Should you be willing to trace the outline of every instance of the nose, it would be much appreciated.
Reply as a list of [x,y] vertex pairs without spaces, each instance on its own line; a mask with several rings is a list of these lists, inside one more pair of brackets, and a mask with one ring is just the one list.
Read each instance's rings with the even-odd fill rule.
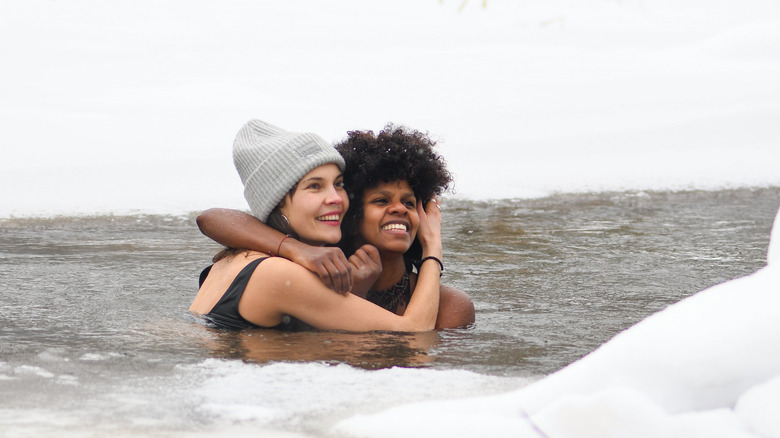
[[344,203],[344,200],[339,191],[335,186],[331,186],[326,195],[325,203],[328,205],[339,205]]
[[403,203],[400,201],[394,201],[389,205],[388,209],[389,213],[394,214],[402,214],[400,215],[406,214],[407,210]]

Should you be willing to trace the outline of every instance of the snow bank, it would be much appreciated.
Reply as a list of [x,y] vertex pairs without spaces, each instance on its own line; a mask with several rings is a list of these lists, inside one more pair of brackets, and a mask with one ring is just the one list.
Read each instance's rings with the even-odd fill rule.
[[290,130],[314,131],[335,142],[354,129],[379,129],[388,122],[405,124],[434,134],[456,178],[457,196],[480,199],[534,197],[552,193],[607,190],[704,189],[780,185],[780,174],[772,165],[780,160],[780,56],[780,5],[768,0],[683,0],[673,1],[551,0],[523,2],[506,0],[470,1],[461,13],[462,0],[306,1],[188,0],[117,2],[31,0],[4,4],[0,42],[5,68],[0,69],[0,112],[5,123],[0,131],[0,217],[61,214],[146,213],[179,214],[214,207],[247,208],[229,151],[236,132],[249,118],[262,118]]

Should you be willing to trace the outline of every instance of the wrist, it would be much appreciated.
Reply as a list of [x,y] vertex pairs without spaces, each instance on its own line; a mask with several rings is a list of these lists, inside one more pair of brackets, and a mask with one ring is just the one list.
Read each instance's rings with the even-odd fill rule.
[[419,261],[418,268],[418,272],[426,262],[431,265],[436,264],[439,268],[439,276],[441,277],[445,269],[441,258],[433,256],[425,256]]
[[303,244],[291,236],[288,235],[281,238],[277,250],[273,255],[284,258],[289,260],[294,261],[296,257],[299,252],[300,245],[304,245]]
[[419,238],[420,243],[422,247],[423,251],[441,251],[443,247],[441,237],[437,236],[433,238]]
[[421,259],[425,257],[435,257],[442,260],[443,254],[443,249],[441,245],[425,245],[422,249]]

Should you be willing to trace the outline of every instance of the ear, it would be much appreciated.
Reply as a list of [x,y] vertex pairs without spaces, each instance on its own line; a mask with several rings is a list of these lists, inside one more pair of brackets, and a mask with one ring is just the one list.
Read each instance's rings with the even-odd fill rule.
[[288,207],[291,201],[291,196],[287,193],[284,198],[279,202],[278,207],[281,213],[285,215],[286,215],[289,208],[290,207]]

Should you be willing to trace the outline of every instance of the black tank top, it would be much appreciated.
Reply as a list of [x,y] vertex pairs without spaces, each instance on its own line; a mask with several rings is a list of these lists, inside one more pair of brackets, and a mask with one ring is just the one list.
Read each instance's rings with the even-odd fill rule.
[[[242,269],[217,303],[203,318],[218,328],[237,330],[253,328],[271,328],[281,330],[293,331],[312,330],[311,326],[293,317],[285,315],[281,324],[273,327],[264,327],[258,326],[243,318],[238,311],[238,304],[254,271],[259,264],[269,257],[264,257],[252,261]],[[211,269],[212,265],[202,271],[199,278],[199,286],[203,284]]]

